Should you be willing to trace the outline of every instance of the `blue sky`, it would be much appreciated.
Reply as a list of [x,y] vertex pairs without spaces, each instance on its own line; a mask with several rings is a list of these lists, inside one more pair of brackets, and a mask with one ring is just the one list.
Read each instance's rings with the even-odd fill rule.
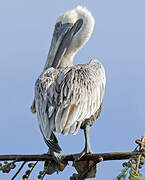
[[[99,119],[91,129],[91,141],[93,152],[132,151],[136,145],[134,141],[144,133],[145,129],[145,74],[145,0],[109,0],[111,1],[99,0],[94,1],[86,0],[68,0],[39,1],[17,0],[0,1],[0,94],[0,112],[1,116],[0,137],[1,145],[0,154],[21,154],[42,153],[47,152],[47,147],[44,142],[38,127],[36,115],[31,114],[29,109],[34,96],[34,83],[38,76],[42,71],[47,55],[55,23],[57,17],[62,13],[79,5],[86,6],[92,13],[95,18],[96,22],[94,31],[90,40],[78,53],[75,58],[74,63],[86,63],[92,58],[96,58],[100,60],[105,67],[107,80],[106,89],[103,106],[103,110]],[[73,153],[80,152],[84,146],[84,141],[83,132],[81,131],[75,136],[60,136],[58,137],[64,153]],[[120,173],[122,161],[101,162],[98,166],[98,171],[96,179],[105,180],[110,180]],[[49,179],[57,180],[60,179],[67,179],[75,171],[71,165],[62,173],[52,175]],[[0,174],[0,179],[9,180],[12,176],[14,172],[9,175]],[[30,179],[36,179],[35,176],[43,166],[40,164]],[[145,175],[145,169],[141,172]]]

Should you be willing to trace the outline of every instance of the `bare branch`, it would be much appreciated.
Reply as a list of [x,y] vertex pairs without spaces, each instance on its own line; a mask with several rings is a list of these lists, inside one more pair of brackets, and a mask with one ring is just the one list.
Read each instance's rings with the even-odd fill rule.
[[37,165],[38,161],[36,161],[35,164],[34,163],[31,169],[28,174],[28,177],[26,178],[30,178],[29,177],[36,165]]
[[43,180],[46,174],[47,173],[44,173],[41,179],[42,180]]
[[[134,157],[132,156],[140,155],[140,152],[136,151],[138,152],[119,152],[103,153],[87,154],[81,158],[81,162],[83,160],[95,160],[96,158],[96,163],[99,163],[100,161],[100,157],[104,158],[103,159],[103,161],[114,160],[123,160],[128,159]],[[51,160],[53,159],[51,155],[47,154],[35,154],[37,155],[32,154],[30,155],[0,155],[0,161],[8,160],[6,161],[14,160],[18,162],[19,161],[40,161]],[[64,155],[64,161],[74,161],[73,154],[66,154],[68,155]]]
[[11,180],[14,180],[19,173],[22,169],[26,163],[25,161],[24,161],[14,176],[13,176]]

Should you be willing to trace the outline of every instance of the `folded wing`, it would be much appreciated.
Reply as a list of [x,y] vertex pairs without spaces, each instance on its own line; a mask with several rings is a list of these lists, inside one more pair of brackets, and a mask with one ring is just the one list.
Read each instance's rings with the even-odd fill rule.
[[[85,65],[79,65],[62,69],[56,70],[52,68],[54,72],[48,73],[49,69],[44,72],[39,78],[36,83],[35,89],[35,93],[36,109],[38,115],[39,125],[43,135],[47,140],[50,138],[51,132],[55,132],[59,134],[76,134],[80,128],[81,124],[87,119],[94,115],[101,106],[104,94],[105,82],[105,74],[104,69],[100,62],[96,60],[92,60],[89,64]],[[45,83],[49,78],[50,82]],[[38,99],[36,101],[36,96],[40,97]]]

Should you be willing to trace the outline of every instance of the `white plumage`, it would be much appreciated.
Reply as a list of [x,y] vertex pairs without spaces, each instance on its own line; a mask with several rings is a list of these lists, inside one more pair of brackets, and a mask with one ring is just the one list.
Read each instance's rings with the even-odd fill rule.
[[[85,8],[79,6],[75,9],[68,11],[58,18],[56,26],[54,33],[55,38],[53,38],[43,73],[39,77],[36,82],[35,87],[35,99],[32,108],[33,113],[36,109],[39,125],[41,131],[45,140],[49,147],[55,151],[55,149],[50,145],[59,143],[57,142],[54,143],[54,138],[51,138],[52,133],[54,132],[58,134],[76,134],[81,127],[85,129],[88,125],[90,126],[94,123],[97,117],[99,116],[103,99],[105,86],[105,72],[103,67],[101,63],[97,60],[93,59],[88,64],[84,65],[82,64],[73,66],[72,62],[75,54],[78,50],[81,47],[87,42],[91,35],[94,27],[94,19],[90,12]],[[68,24],[72,27],[66,33],[62,36],[58,33],[62,32],[64,27],[68,25]],[[64,40],[69,37],[69,33],[75,30],[76,32],[72,36],[70,40]],[[58,56],[57,52],[59,53],[61,48],[61,56]],[[77,28],[77,30],[73,27],[75,23]],[[78,23],[77,25],[78,20],[82,20]],[[80,24],[79,28],[78,28],[78,24]]]
[[94,115],[101,105],[103,99],[105,84],[105,74],[103,66],[96,60],[92,60],[89,64],[83,65],[78,65],[66,68],[57,69],[51,68],[48,69],[42,73],[36,82],[35,87],[35,96],[36,110],[38,117],[39,124],[40,128],[43,133],[44,137],[48,140],[50,137],[52,131],[53,131],[59,134],[69,134],[67,133],[75,134],[77,133],[82,123],[85,119],[89,119],[93,115]]

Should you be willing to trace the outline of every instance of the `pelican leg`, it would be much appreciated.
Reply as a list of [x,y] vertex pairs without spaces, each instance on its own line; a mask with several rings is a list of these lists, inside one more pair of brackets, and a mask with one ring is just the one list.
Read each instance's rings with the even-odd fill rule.
[[62,149],[60,147],[58,143],[58,141],[54,133],[52,132],[50,139],[51,140],[46,140],[44,137],[44,139],[49,148],[48,154],[52,155],[53,159],[58,163],[63,160],[63,155],[61,153]]
[[44,137],[44,139],[49,148],[48,154],[52,156],[53,160],[46,160],[44,164],[44,169],[45,169],[47,174],[51,174],[55,172],[59,172],[60,170],[60,165],[59,167],[60,162],[64,159],[64,155],[61,154],[61,149],[58,143],[58,141],[54,133],[52,132],[50,139],[51,140],[46,140]]
[[80,159],[80,158],[86,154],[92,153],[90,142],[90,125],[86,125],[85,130],[84,128],[85,142],[85,147],[81,153],[75,154],[74,153],[73,157],[75,160],[76,161]]

